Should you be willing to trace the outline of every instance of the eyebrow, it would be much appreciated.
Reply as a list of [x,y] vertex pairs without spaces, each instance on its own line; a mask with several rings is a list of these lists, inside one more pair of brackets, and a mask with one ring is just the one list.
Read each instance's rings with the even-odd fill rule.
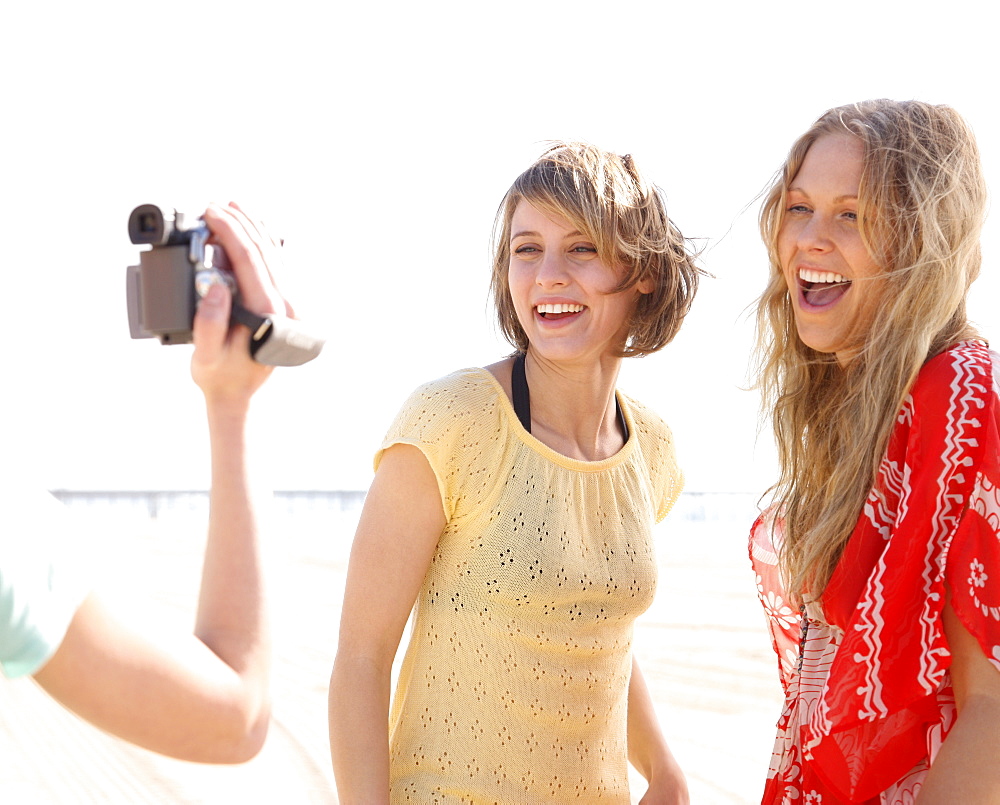
[[[845,194],[835,197],[833,200],[834,203],[841,203],[845,201],[855,201],[859,200],[859,196],[854,194]],[[788,193],[795,192],[799,193],[809,199],[809,195],[806,191],[799,187],[794,186],[788,188],[786,192]]]
[[[541,236],[539,232],[526,230],[510,234],[510,239],[513,240],[520,237],[529,237],[540,238]],[[564,239],[568,239],[578,237],[588,237],[576,230],[572,231],[565,235]]]

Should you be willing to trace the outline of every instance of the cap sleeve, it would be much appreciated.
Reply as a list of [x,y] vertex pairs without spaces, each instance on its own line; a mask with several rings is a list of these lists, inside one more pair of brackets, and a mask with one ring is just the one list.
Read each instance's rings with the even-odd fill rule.
[[426,458],[436,479],[444,512],[449,521],[455,518],[459,503],[478,497],[468,486],[478,467],[488,461],[492,445],[497,442],[500,426],[497,411],[497,394],[485,370],[470,368],[420,386],[410,396],[401,408],[374,457],[374,466],[377,470],[384,452],[395,444],[406,444],[418,448]]
[[678,500],[684,485],[684,476],[677,460],[672,432],[666,423],[650,409],[625,395],[620,395],[630,427],[635,430],[648,469],[652,498],[655,509],[655,520],[658,524],[665,518]]
[[993,359],[993,378],[992,389],[978,418],[980,426],[978,436],[984,442],[979,466],[970,468],[975,474],[975,485],[949,546],[946,562],[946,579],[952,607],[963,624],[977,639],[987,658],[1000,670],[1000,431],[1000,400],[996,375],[997,355],[990,355]]

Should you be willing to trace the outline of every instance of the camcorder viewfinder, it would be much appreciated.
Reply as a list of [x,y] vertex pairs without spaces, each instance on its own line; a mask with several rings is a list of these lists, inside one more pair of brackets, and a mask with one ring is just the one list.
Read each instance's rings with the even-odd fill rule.
[[171,207],[144,204],[135,208],[129,216],[128,229],[131,242],[137,245],[150,245],[149,249],[140,252],[140,263],[127,268],[126,287],[130,334],[133,339],[158,338],[162,344],[191,344],[194,314],[199,301],[213,284],[225,283],[233,294],[232,321],[246,325],[251,333],[249,348],[253,358],[262,364],[278,366],[300,365],[314,359],[322,350],[324,340],[306,329],[299,321],[275,314],[264,316],[253,313],[242,306],[236,281],[228,266],[224,250],[208,242],[210,233],[200,216],[194,216]]

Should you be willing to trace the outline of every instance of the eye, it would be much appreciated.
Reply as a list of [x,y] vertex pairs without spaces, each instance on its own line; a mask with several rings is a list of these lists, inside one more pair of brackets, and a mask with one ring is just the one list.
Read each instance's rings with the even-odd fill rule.
[[583,253],[596,254],[598,250],[594,246],[587,244],[579,244],[581,245],[576,245],[571,248],[571,252],[576,253]]
[[530,244],[525,244],[515,248],[514,251],[515,254],[531,254],[539,252],[540,250],[537,246]]
[[792,213],[807,213],[811,211],[807,205],[799,203],[792,205],[788,207],[787,212]]
[[859,219],[857,211],[846,211],[842,214],[843,217],[852,222],[857,222]]

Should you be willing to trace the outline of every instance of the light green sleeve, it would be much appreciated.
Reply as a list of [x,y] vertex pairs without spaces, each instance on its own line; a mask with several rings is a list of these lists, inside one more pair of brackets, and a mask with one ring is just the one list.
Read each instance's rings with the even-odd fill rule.
[[6,487],[0,495],[2,518],[0,525],[0,667],[8,679],[33,674],[46,663],[59,646],[72,619],[88,590],[76,563],[61,553],[58,544],[67,534],[69,520],[63,507],[52,496],[42,492],[16,492]]

